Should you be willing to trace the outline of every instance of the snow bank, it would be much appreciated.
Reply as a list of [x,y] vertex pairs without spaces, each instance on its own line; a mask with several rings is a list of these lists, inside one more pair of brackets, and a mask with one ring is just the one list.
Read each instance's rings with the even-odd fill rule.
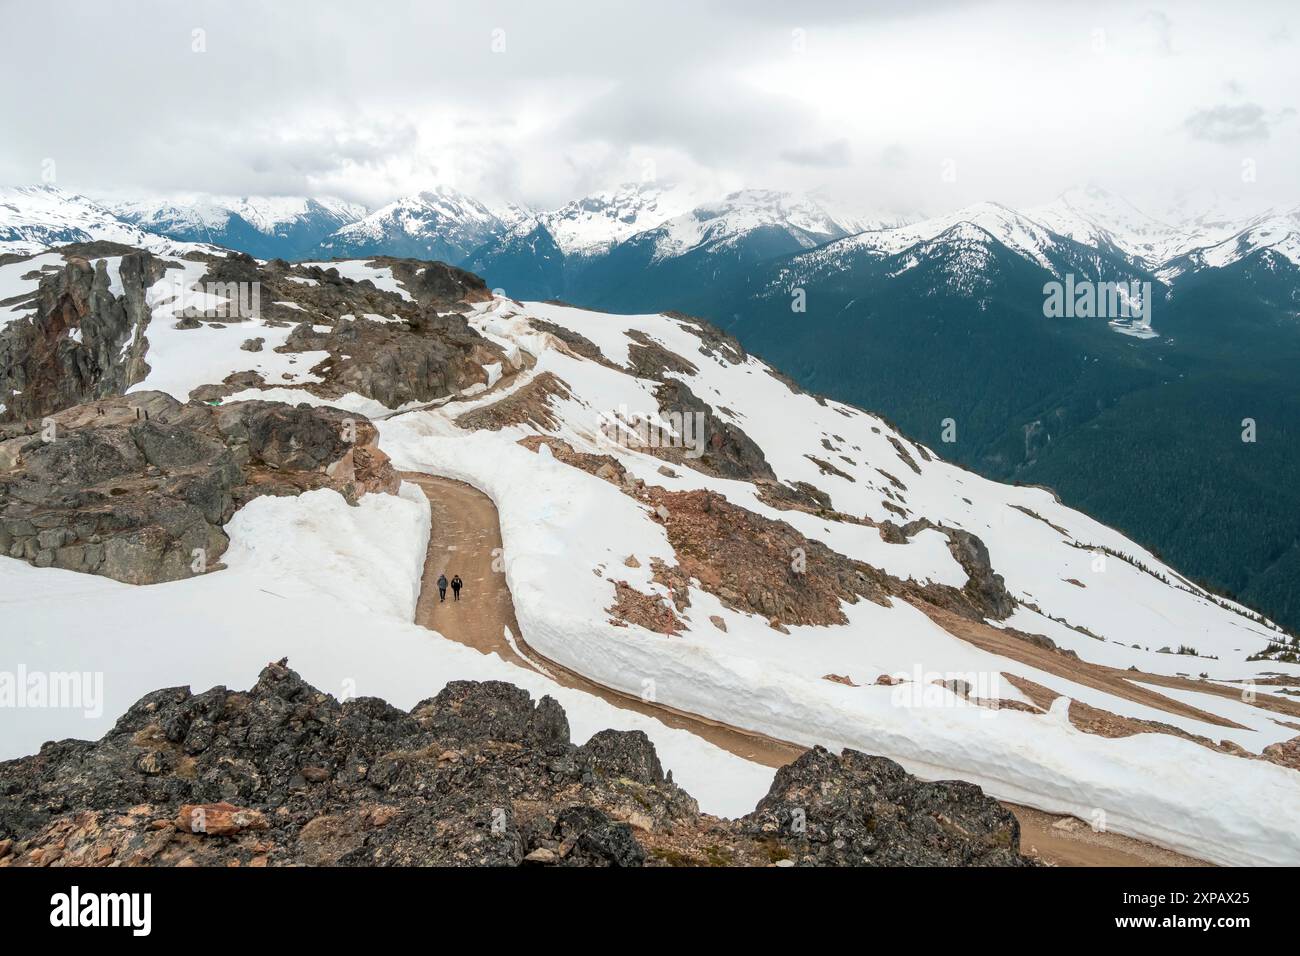
[[91,707],[0,709],[0,760],[35,752],[44,741],[66,737],[97,738],[138,698],[159,687],[187,685],[201,691],[213,685],[248,688],[266,663],[283,657],[311,683],[336,697],[375,695],[405,709],[435,694],[451,679],[504,680],[526,689],[536,698],[549,693],[566,709],[575,743],[605,728],[645,731],[655,744],[663,764],[707,812],[733,817],[750,811],[771,783],[772,769],[745,761],[686,732],[558,685],[543,676],[447,640],[411,622],[429,530],[428,501],[409,485],[400,496],[368,495],[352,508],[336,493],[325,489],[293,498],[260,498],[243,508],[227,527],[232,539],[225,570],[182,581],[143,588],[0,557],[0,615],[4,622],[0,671],[102,673],[104,694]]

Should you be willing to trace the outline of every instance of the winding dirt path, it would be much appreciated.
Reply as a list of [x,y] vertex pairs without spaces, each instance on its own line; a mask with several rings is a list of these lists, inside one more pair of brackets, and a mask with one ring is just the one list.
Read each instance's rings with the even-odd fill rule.
[[[563,686],[595,695],[613,706],[651,716],[672,727],[684,729],[740,757],[777,768],[797,758],[805,748],[644,701],[597,684],[540,655],[524,642],[504,574],[492,568],[502,546],[498,513],[489,497],[466,483],[417,473],[403,473],[402,478],[421,487],[431,504],[432,528],[415,622],[447,638],[544,674]],[[1205,865],[1200,861],[1118,834],[1093,832],[1087,825],[1074,820],[1066,830],[1055,825],[1065,818],[1006,803],[1022,825],[1022,852],[1051,864],[1067,866],[1168,866]],[[449,579],[458,572],[465,583],[459,603],[448,590],[446,602],[440,602],[435,580],[444,572]],[[504,634],[507,627],[514,638],[513,647]]]
[[[592,694],[619,708],[651,716],[672,727],[683,729],[746,759],[777,768],[797,758],[805,748],[717,723],[604,687],[544,657],[524,642],[504,573],[492,569],[502,546],[498,514],[491,498],[464,482],[416,473],[403,473],[402,478],[420,486],[431,504],[432,528],[415,622],[436,631],[447,638],[544,674],[563,686]],[[436,582],[441,573],[460,574],[465,584],[460,602],[455,602],[449,589],[445,602],[440,602]],[[514,639],[513,647],[504,634],[507,627]]]

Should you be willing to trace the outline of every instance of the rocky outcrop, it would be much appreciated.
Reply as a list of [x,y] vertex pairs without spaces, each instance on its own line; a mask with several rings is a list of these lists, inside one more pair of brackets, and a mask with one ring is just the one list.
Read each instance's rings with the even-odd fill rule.
[[696,448],[656,447],[649,450],[657,456],[684,465],[688,465],[713,476],[754,482],[763,481],[775,483],[776,477],[761,448],[737,425],[718,415],[712,407],[697,396],[680,379],[668,378],[654,390],[660,416],[669,416],[668,421],[684,421],[689,417],[698,424],[692,434],[700,441]]
[[950,553],[967,574],[968,580],[962,591],[983,617],[1002,620],[1014,613],[1017,603],[1007,590],[1003,576],[994,571],[987,547],[979,537],[968,531],[936,524],[928,519],[916,519],[901,528],[904,541],[922,530],[933,529],[948,537]]
[[295,326],[281,352],[328,351],[330,357],[312,369],[326,381],[324,387],[313,387],[321,396],[355,392],[393,409],[411,402],[429,402],[477,385],[486,386],[488,379],[483,365],[506,362],[500,349],[471,329],[463,314],[428,311],[416,314],[403,321],[380,321],[348,315],[333,323],[329,329],[321,329],[309,321]]
[[368,420],[333,409],[247,401],[217,408],[197,404],[183,405],[163,393],[142,392],[70,408],[47,419],[0,427],[0,553],[44,566],[103,575],[127,583],[146,584],[179,579],[214,569],[229,542],[222,528],[237,508],[261,494],[293,494],[319,487],[335,488],[351,500],[371,491],[396,492],[399,480],[376,443],[377,434]]
[[458,681],[406,712],[372,697],[338,702],[307,684],[283,662],[267,665],[250,691],[163,689],[140,699],[98,743],[70,740],[48,743],[36,755],[0,764],[0,866],[147,865],[159,866],[404,865],[609,866],[679,865],[1024,865],[1015,817],[971,784],[918,782],[891,761],[848,751],[839,757],[817,748],[782,770],[753,814],[734,821],[710,817],[664,772],[651,741],[641,732],[602,731],[580,746],[572,744],[564,710],[549,696],[535,703],[527,692],[506,683]]
[[[352,391],[394,408],[409,402],[434,400],[488,381],[483,365],[506,362],[500,348],[471,329],[462,313],[469,304],[491,298],[481,278],[442,263],[381,258],[374,265],[389,267],[408,295],[340,275],[337,267],[293,266],[279,259],[265,264],[239,252],[222,257],[191,254],[188,258],[207,265],[200,286],[239,290],[238,306],[223,305],[212,314],[163,315],[178,328],[192,330],[258,319],[271,326],[297,326],[280,352],[324,350],[330,354],[315,370],[320,379],[312,391],[328,400]],[[31,301],[35,314],[0,327],[0,422],[39,418],[80,403],[119,395],[148,376],[149,327],[155,307],[165,303],[147,301],[147,292],[177,264],[125,247],[101,243],[64,247],[65,266],[42,273]],[[209,401],[258,385],[284,386],[235,367],[226,383],[205,383],[194,397]],[[266,337],[251,336],[244,340],[244,351],[262,351]],[[106,257],[119,260],[112,275]]]
[[147,375],[143,334],[151,316],[145,293],[166,271],[163,261],[146,252],[113,247],[84,251],[121,256],[115,275],[121,292],[114,292],[114,280],[102,258],[93,266],[89,258],[67,249],[64,268],[41,274],[34,299],[35,313],[0,327],[0,421],[39,418],[78,403],[120,394]]
[[511,425],[529,423],[548,430],[557,428],[561,423],[552,400],[559,401],[570,398],[572,394],[567,384],[552,372],[541,372],[522,386],[515,389],[503,398],[458,416],[455,421],[458,427],[468,430],[487,430],[496,431]]
[[702,353],[721,362],[733,365],[743,363],[749,356],[738,339],[701,318],[674,310],[670,310],[663,313],[666,317],[673,319],[697,337],[700,341],[700,349]]
[[428,261],[405,258],[381,257],[374,262],[389,267],[396,278],[419,305],[428,308],[453,309],[467,303],[491,301],[491,293],[483,279],[475,274],[440,261]]
[[855,865],[865,861],[884,866],[1021,865],[1018,822],[1010,811],[984,795],[978,786],[960,781],[920,782],[892,760],[849,750],[837,757],[819,746],[779,770],[771,788],[752,814],[742,820],[742,830],[751,835],[777,835],[802,826],[803,837],[799,862],[820,865]]

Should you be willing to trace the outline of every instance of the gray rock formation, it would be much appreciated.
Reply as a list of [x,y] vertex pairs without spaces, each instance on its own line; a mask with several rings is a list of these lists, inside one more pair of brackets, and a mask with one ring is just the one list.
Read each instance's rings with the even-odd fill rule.
[[42,275],[35,298],[36,314],[0,327],[0,404],[6,406],[0,421],[39,418],[78,403],[120,394],[148,374],[143,336],[150,315],[145,292],[164,274],[164,263],[149,253],[113,247],[88,250],[99,255],[122,255],[118,272],[123,292],[114,296],[103,259],[93,268],[88,258],[68,251],[65,268]]
[[395,491],[399,480],[375,444],[376,434],[370,422],[335,409],[247,401],[217,408],[197,404],[183,405],[163,393],[142,392],[64,410],[46,420],[0,426],[0,553],[44,566],[103,575],[126,583],[146,584],[179,579],[214,569],[229,541],[222,528],[239,506],[262,494],[294,494],[317,487],[334,487],[351,500],[370,491]]
[[572,745],[563,709],[549,696],[534,704],[527,692],[506,683],[455,681],[407,713],[371,697],[339,702],[305,683],[283,661],[268,666],[250,691],[163,689],[143,697],[96,743],[72,740],[47,743],[37,755],[0,764],[0,866],[120,865],[432,865],[629,866],[650,865],[1029,865],[1019,854],[1016,818],[971,784],[919,782],[891,761],[848,751],[838,758],[818,748],[783,769],[753,814],[734,822],[709,816],[663,772],[652,744],[641,732],[602,731],[581,747]]
[[462,314],[440,314],[432,311],[419,313],[402,322],[381,322],[359,317],[342,318],[326,331],[318,331],[310,322],[297,325],[287,339],[284,351],[328,351],[331,357],[319,370],[332,392],[355,392],[393,408],[412,402],[431,401],[488,380],[482,365],[505,362],[500,349],[474,331]]

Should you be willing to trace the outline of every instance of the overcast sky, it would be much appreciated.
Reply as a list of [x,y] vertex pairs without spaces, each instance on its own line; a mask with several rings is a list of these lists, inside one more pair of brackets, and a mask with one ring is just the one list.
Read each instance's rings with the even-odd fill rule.
[[334,194],[373,206],[439,182],[494,200],[515,199],[544,206],[649,175],[719,191],[746,186],[821,191],[866,209],[939,212],[982,198],[1030,206],[1076,184],[1096,182],[1147,205],[1174,189],[1211,190],[1265,204],[1300,203],[1300,4],[1285,2],[1051,3],[798,0],[458,3],[405,0],[165,0],[0,0],[0,51],[8,92],[0,101],[0,183],[36,183],[49,168],[63,188],[89,193]]

